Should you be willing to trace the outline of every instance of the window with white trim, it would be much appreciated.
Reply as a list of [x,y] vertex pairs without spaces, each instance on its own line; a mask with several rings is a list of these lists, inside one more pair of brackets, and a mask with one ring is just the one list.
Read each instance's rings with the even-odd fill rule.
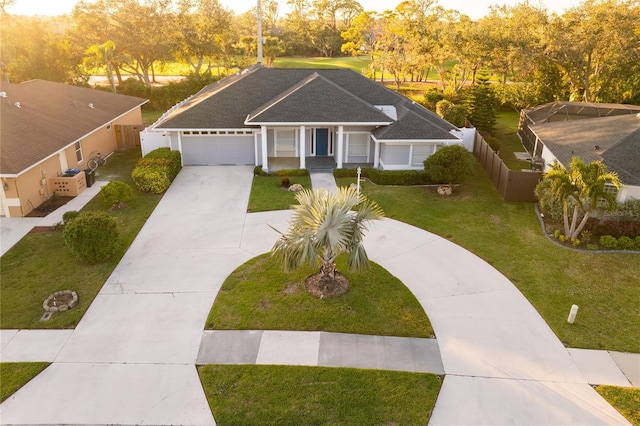
[[434,145],[428,144],[413,144],[411,152],[411,166],[415,167],[419,167],[424,165],[424,160],[430,156],[434,153]]
[[278,155],[291,155],[295,156],[296,146],[295,142],[296,138],[296,131],[292,129],[276,129],[276,137],[277,151]]
[[75,143],[75,151],[78,164],[79,162],[80,164],[83,160],[83,156],[81,142],[79,141]]
[[347,133],[348,155],[349,158],[354,157],[363,157],[368,158],[369,150],[369,133]]

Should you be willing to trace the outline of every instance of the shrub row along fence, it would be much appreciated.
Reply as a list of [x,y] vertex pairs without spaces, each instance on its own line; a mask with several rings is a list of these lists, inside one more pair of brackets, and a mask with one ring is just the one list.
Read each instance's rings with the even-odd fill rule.
[[473,153],[482,166],[497,190],[505,201],[524,202],[535,202],[536,198],[534,192],[536,186],[542,178],[542,172],[532,171],[518,171],[509,169],[479,133],[476,134]]

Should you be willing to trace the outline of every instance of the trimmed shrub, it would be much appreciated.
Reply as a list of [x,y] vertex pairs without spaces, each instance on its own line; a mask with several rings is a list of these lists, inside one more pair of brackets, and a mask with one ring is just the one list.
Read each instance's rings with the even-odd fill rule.
[[606,249],[617,249],[618,247],[618,239],[610,235],[604,235],[600,237],[599,242],[600,246],[601,246]]
[[162,193],[167,190],[181,169],[181,157],[179,151],[172,151],[168,148],[160,148],[151,152],[139,161],[132,172],[132,177],[138,189],[143,192],[158,193]]
[[80,212],[73,210],[74,211],[70,211],[64,212],[62,217],[63,219],[63,223],[66,224],[77,217],[80,213]]
[[308,176],[310,172],[306,169],[283,169],[276,171],[272,172],[272,175],[279,176]]
[[144,158],[159,159],[164,159],[169,160],[169,178],[173,181],[177,176],[182,168],[181,163],[181,155],[179,151],[173,151],[168,148],[159,148],[155,150],[148,153]]
[[624,250],[634,250],[635,248],[635,242],[632,238],[625,236],[621,236],[623,237],[618,238],[618,248]]
[[640,236],[640,221],[632,221],[626,220],[622,221],[612,220],[599,223],[594,230],[594,234],[599,235],[610,235],[618,238],[624,236],[635,238],[636,236]]
[[371,169],[368,174],[368,178],[373,182],[380,185],[395,185],[399,186],[420,185],[426,185],[431,183],[431,181],[426,173],[422,171],[412,170],[384,171],[375,169]]
[[636,250],[640,250],[640,236],[638,236],[635,238],[635,242]]
[[[429,177],[423,171],[413,170],[381,170],[369,168],[361,168],[361,178],[365,178],[376,184],[382,185],[408,186],[413,185],[426,185],[431,184]],[[339,178],[346,177],[353,178],[357,178],[357,169],[334,169],[333,173],[334,177]]]
[[262,166],[260,165],[254,167],[254,173],[253,171],[254,176],[268,176],[269,174],[263,170]]
[[116,219],[103,212],[83,212],[66,224],[63,233],[64,242],[74,255],[87,262],[92,263],[96,263],[110,258],[116,251],[118,246],[119,236]]
[[112,181],[101,188],[100,192],[105,206],[108,208],[116,207],[133,200],[134,196],[134,191],[129,185],[121,181]]
[[475,169],[475,160],[472,154],[468,152],[464,146],[458,145],[449,145],[441,148],[424,161],[425,173],[433,183],[452,184],[460,183],[466,178],[474,173]]

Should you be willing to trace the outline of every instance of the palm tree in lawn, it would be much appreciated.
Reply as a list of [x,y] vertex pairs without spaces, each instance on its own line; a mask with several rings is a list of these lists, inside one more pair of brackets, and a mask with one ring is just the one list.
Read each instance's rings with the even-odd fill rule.
[[[608,185],[612,185],[619,189],[621,183],[616,173],[608,171],[606,166],[601,161],[596,161],[586,164],[575,156],[571,162],[568,170],[555,160],[550,170],[545,173],[543,181],[536,188],[536,193],[543,206],[551,200],[557,200],[562,203],[563,213],[564,234],[570,239],[576,239],[582,231],[588,219],[602,199],[609,205],[616,203],[616,195],[606,189]],[[573,205],[573,210],[571,220],[569,220],[569,207]]]
[[377,203],[368,200],[354,188],[339,188],[335,195],[324,190],[302,190],[295,197],[299,204],[295,205],[288,232],[280,237],[272,249],[272,254],[282,259],[285,270],[289,271],[305,265],[320,266],[319,272],[307,278],[306,287],[310,293],[320,297],[329,297],[338,296],[347,292],[349,288],[349,280],[336,271],[336,259],[340,254],[348,253],[348,266],[350,270],[357,271],[368,266],[369,262],[362,241],[369,221],[383,219],[384,213]]

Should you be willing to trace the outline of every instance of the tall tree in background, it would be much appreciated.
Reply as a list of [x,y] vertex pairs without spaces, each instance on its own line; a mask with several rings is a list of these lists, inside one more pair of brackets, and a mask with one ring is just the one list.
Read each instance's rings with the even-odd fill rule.
[[553,19],[547,29],[546,53],[564,72],[571,82],[572,90],[576,99],[587,102],[600,101],[614,101],[623,97],[626,90],[632,92],[640,88],[631,86],[630,77],[640,72],[640,35],[637,31],[640,18],[640,4],[634,0],[586,0],[580,5]]
[[177,56],[188,63],[192,67],[194,75],[200,75],[205,61],[209,61],[204,72],[208,72],[221,61],[227,46],[231,41],[231,33],[230,35],[232,13],[221,6],[218,0],[180,0],[179,5],[179,11],[177,17],[178,43]]

